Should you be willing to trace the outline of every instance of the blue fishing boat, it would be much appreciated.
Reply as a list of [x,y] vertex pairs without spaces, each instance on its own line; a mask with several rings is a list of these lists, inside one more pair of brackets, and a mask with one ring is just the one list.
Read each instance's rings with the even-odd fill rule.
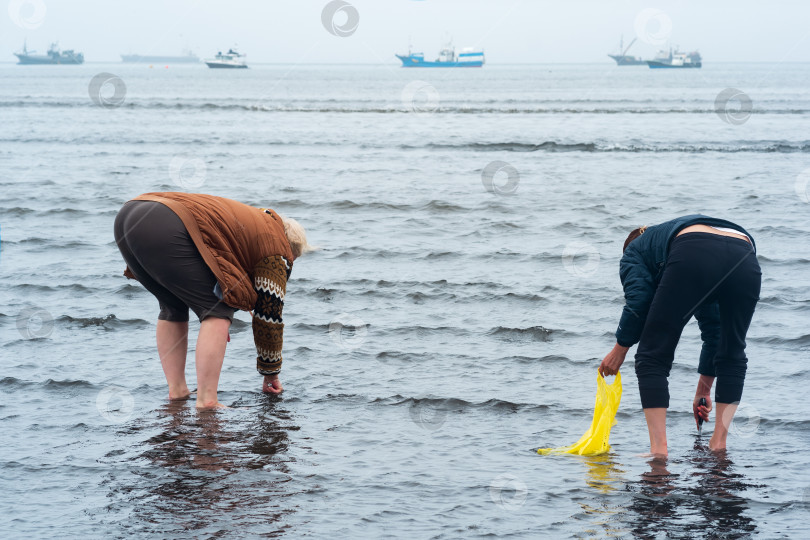
[[424,57],[424,53],[415,53],[411,52],[410,47],[407,55],[396,55],[402,63],[402,67],[482,67],[485,62],[484,51],[471,48],[464,48],[457,54],[452,44],[447,44],[440,52],[438,58],[434,61],[426,61]]

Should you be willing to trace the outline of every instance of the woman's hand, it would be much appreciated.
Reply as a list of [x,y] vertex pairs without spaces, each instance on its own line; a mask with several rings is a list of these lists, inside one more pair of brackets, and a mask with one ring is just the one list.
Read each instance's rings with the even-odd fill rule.
[[279,375],[265,375],[264,379],[262,391],[265,393],[275,394],[279,394],[283,391],[283,387],[279,379]]
[[[701,375],[699,379],[695,396],[693,403],[693,411],[696,423],[699,429],[698,418],[702,417],[703,421],[708,422],[709,420],[709,413],[712,409],[712,402],[710,396],[712,385],[713,387],[714,378],[706,375]],[[701,398],[706,398],[706,406],[700,406],[699,402]]]
[[[697,427],[699,428],[698,418],[701,417],[704,422],[709,422],[709,414],[712,409],[712,402],[708,394],[704,395],[696,395],[693,402],[693,411]],[[699,405],[700,398],[706,398],[706,406]]]
[[598,371],[603,377],[617,374],[621,366],[625,360],[626,355],[629,350],[629,347],[623,347],[617,343],[608,355],[603,360]]

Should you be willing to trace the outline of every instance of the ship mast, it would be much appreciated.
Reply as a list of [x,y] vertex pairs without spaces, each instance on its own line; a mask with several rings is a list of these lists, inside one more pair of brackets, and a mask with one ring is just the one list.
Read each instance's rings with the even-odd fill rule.
[[622,56],[626,56],[626,54],[635,42],[637,39],[638,38],[634,38],[627,47],[627,48],[623,50],[622,55]]

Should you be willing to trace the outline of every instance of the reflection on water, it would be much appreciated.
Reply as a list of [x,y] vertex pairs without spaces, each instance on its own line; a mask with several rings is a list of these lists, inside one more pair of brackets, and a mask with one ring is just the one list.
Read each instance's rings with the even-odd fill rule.
[[299,427],[289,425],[290,417],[277,400],[268,399],[251,408],[220,411],[196,411],[192,402],[175,402],[167,404],[139,425],[129,427],[128,437],[158,431],[128,450],[125,456],[107,456],[127,459],[119,474],[113,474],[107,482],[113,502],[106,510],[114,512],[132,512],[123,528],[133,532],[158,528],[166,533],[213,536],[235,529],[270,536],[279,533],[278,520],[295,509],[284,504],[291,489],[288,461],[289,431]]
[[571,519],[588,521],[582,534],[589,537],[611,538],[632,536],[639,539],[712,537],[733,538],[747,538],[757,533],[757,526],[749,514],[749,506],[744,495],[747,490],[757,487],[746,482],[746,478],[738,472],[728,454],[711,452],[698,438],[693,449],[682,459],[671,460],[654,458],[646,462],[645,470],[634,480],[629,480],[625,468],[616,463],[612,454],[582,459],[586,469],[585,481],[589,494],[578,501],[583,514],[575,515]]
[[598,490],[601,494],[609,494],[614,491],[623,486],[624,482],[623,474],[626,472],[617,466],[610,455],[606,454],[601,456],[594,456],[585,458],[585,463],[587,467],[587,472],[586,483],[591,487]]
[[656,538],[660,531],[668,530],[669,521],[675,518],[680,502],[673,482],[678,478],[667,469],[667,459],[655,458],[648,460],[649,470],[642,473],[641,480],[634,485],[628,483],[628,487],[633,493],[626,517],[631,522],[631,530],[634,536],[640,538]]
[[745,476],[736,472],[733,463],[726,452],[711,452],[697,440],[693,451],[690,455],[690,461],[696,469],[692,476],[697,482],[697,486],[692,490],[695,496],[701,497],[697,505],[703,518],[703,527],[731,532],[730,537],[748,536],[756,531],[756,526],[753,520],[744,513],[748,510],[747,500],[740,495],[750,488],[757,487],[745,482]]
[[642,474],[640,481],[628,484],[627,489],[632,495],[626,518],[634,536],[638,538],[656,538],[663,532],[667,537],[688,538],[714,533],[730,538],[748,537],[757,529],[751,518],[746,515],[748,508],[747,500],[739,494],[754,486],[744,483],[744,476],[736,472],[733,463],[726,453],[713,453],[697,439],[693,450],[687,455],[685,464],[678,463],[679,468],[686,464],[688,472],[682,476],[670,473],[666,459],[652,458],[648,463],[650,470]]
[[583,461],[586,467],[586,484],[592,489],[597,491],[600,496],[595,498],[589,497],[578,503],[588,518],[589,524],[585,531],[587,535],[592,537],[609,538],[617,537],[622,531],[617,526],[615,516],[623,511],[622,507],[608,496],[616,492],[625,485],[624,470],[617,465],[610,453],[605,455],[584,457]]

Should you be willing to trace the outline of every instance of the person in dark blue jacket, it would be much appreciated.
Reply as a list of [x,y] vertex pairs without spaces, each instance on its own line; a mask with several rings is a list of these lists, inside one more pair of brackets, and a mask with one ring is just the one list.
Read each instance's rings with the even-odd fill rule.
[[[630,347],[638,343],[635,362],[641,400],[648,426],[652,455],[667,455],[666,412],[669,405],[668,378],[682,330],[692,316],[696,317],[703,341],[698,370],[700,376],[693,404],[694,417],[707,421],[712,407],[710,392],[716,378],[715,401],[717,423],[708,447],[713,450],[725,449],[729,426],[741,398],[746,370],[745,339],[760,293],[761,277],[754,240],[745,229],[729,221],[701,215],[688,215],[658,225],[634,229],[626,240],[620,266],[620,278],[624,289],[625,303],[616,335],[616,344],[600,365],[599,372],[604,376],[617,374]],[[699,398],[706,398],[707,406],[699,406]]]

